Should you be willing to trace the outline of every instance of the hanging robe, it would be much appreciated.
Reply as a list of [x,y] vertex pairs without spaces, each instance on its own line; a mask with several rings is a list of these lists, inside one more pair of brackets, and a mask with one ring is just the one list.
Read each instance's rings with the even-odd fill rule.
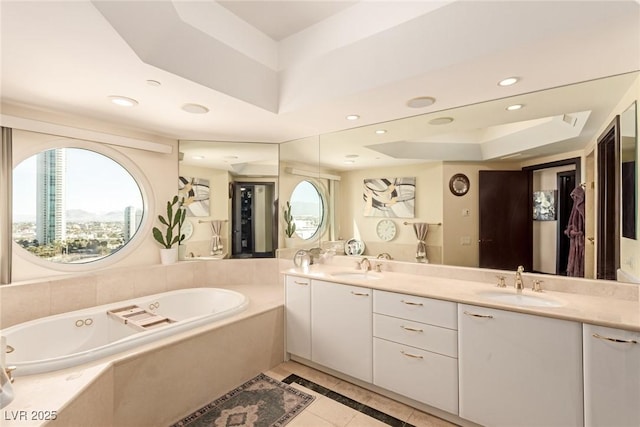
[[570,193],[573,200],[573,205],[568,222],[567,227],[564,232],[570,240],[569,254],[567,268],[567,275],[575,277],[584,277],[585,222],[585,192],[582,186],[578,186]]

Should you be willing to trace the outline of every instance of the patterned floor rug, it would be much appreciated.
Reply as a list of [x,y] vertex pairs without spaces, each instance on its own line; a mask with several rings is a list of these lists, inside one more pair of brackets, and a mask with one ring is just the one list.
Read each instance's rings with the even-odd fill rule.
[[176,423],[170,427],[277,427],[284,426],[313,401],[314,397],[279,381],[273,379],[263,374],[259,375],[237,388],[212,402]]

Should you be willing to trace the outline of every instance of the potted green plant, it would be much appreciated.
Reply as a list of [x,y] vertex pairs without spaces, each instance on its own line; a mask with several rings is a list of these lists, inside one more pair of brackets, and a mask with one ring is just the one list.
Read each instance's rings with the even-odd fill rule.
[[158,214],[158,220],[165,228],[164,233],[157,227],[153,227],[153,237],[162,247],[160,251],[162,264],[170,264],[175,262],[178,257],[178,248],[173,246],[183,241],[185,237],[181,232],[181,227],[184,222],[186,215],[186,211],[182,206],[182,202],[177,195],[171,200],[167,201],[166,210],[166,217]]
[[291,211],[292,207],[288,200],[284,209],[284,219],[286,223],[285,233],[286,237],[285,241],[292,242],[294,234],[296,230],[296,225],[293,218]]

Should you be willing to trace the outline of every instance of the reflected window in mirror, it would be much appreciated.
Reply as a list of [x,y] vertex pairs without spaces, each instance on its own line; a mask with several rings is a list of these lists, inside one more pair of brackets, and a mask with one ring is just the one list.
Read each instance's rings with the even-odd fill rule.
[[95,262],[119,251],[133,239],[140,227],[143,216],[143,198],[140,186],[128,170],[111,158],[97,152],[86,149],[66,147],[46,150],[25,159],[15,166],[13,173],[13,240],[23,250],[40,259],[59,264],[77,265]]
[[621,149],[621,196],[622,236],[626,238],[633,239],[637,239],[637,128],[637,102],[634,102],[628,109],[623,112],[620,119]]
[[310,181],[305,180],[297,184],[292,193],[290,199],[292,216],[296,225],[296,235],[304,240],[309,240],[318,234],[324,222],[325,214],[325,205],[323,196],[319,188]]

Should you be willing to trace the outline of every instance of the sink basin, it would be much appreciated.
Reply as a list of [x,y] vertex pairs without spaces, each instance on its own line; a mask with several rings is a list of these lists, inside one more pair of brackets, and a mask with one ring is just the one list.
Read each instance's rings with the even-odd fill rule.
[[496,291],[486,291],[478,293],[478,295],[484,298],[494,301],[507,304],[511,304],[519,306],[544,307],[559,307],[565,305],[562,302],[545,296],[546,297],[530,294],[512,293]]
[[337,279],[358,280],[377,280],[382,278],[382,275],[374,272],[349,271],[348,271],[343,272],[333,273],[332,276]]

